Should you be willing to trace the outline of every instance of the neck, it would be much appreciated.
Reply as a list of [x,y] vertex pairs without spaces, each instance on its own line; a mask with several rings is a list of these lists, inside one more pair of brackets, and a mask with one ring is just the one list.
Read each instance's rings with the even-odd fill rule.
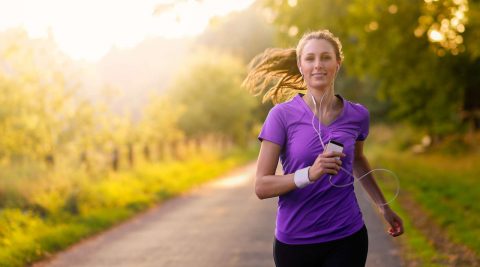
[[336,102],[336,98],[334,94],[334,92],[331,88],[327,88],[323,90],[319,90],[307,89],[307,92],[305,96],[308,104],[314,111],[315,109],[315,104],[312,99],[312,95],[315,100],[317,110],[321,108],[322,113],[326,112],[326,111],[334,109],[335,104]]

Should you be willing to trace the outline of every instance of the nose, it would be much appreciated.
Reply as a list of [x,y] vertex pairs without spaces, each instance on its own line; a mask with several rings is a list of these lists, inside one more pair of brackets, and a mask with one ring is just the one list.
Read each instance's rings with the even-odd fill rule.
[[317,70],[318,70],[322,68],[323,66],[322,61],[320,60],[316,60],[315,63],[314,67],[316,71]]

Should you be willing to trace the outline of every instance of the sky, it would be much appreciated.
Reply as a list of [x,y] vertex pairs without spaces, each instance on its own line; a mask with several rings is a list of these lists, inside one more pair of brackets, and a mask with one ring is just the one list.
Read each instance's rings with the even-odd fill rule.
[[175,38],[199,35],[206,27],[210,18],[225,15],[233,11],[245,9],[252,4],[255,0],[0,0],[0,31],[15,27],[24,27],[31,38],[47,37],[50,33],[63,52],[77,60],[96,61],[108,52],[113,45],[120,49],[134,46],[146,38],[158,37]]

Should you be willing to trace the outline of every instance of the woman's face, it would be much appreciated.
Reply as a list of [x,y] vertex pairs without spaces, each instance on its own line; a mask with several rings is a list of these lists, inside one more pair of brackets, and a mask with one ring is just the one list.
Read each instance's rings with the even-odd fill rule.
[[328,87],[335,78],[337,70],[341,63],[337,61],[334,48],[328,41],[321,39],[310,39],[305,45],[300,57],[299,68],[303,74],[303,76],[308,88],[314,88],[319,89]]

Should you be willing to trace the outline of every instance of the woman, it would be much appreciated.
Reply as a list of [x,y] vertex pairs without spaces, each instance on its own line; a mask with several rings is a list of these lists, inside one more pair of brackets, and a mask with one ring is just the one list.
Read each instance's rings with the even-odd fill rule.
[[[276,266],[282,267],[287,266],[365,266],[368,248],[367,231],[354,192],[352,171],[357,178],[372,170],[363,152],[363,144],[369,132],[369,114],[367,109],[359,104],[353,103],[334,93],[334,82],[343,58],[341,43],[328,29],[305,34],[299,42],[296,49],[269,49],[252,61],[250,71],[244,83],[249,90],[259,93],[270,87],[263,100],[270,98],[275,102],[291,99],[275,106],[270,110],[259,136],[261,147],[259,154],[255,186],[255,192],[260,199],[279,197],[274,247],[274,258]],[[395,237],[403,233],[402,219],[386,204],[384,196],[371,175],[367,175],[360,180],[363,186],[378,206],[379,210],[391,227],[389,233]],[[330,140],[343,144],[343,152],[326,152],[325,147]],[[285,175],[274,175],[280,157]]]

